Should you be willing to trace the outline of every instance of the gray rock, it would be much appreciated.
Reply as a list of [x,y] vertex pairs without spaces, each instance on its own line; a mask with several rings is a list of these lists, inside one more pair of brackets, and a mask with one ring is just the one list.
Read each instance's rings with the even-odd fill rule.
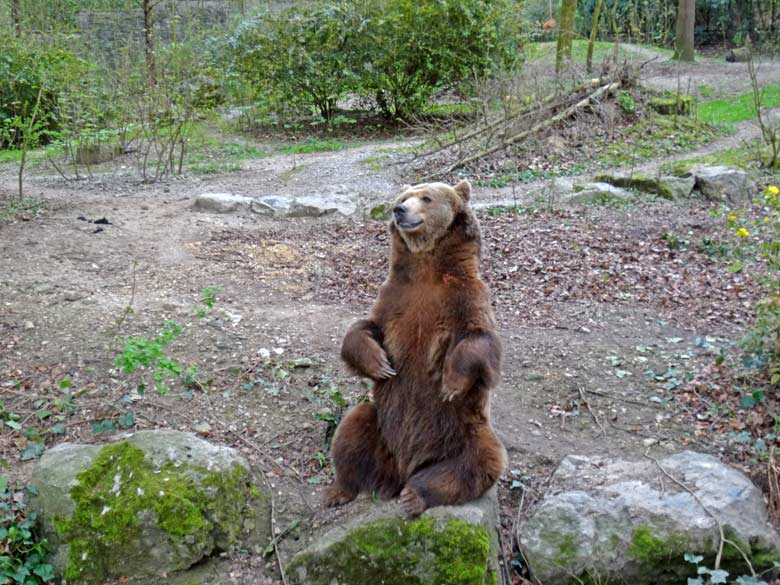
[[755,183],[750,179],[745,171],[736,168],[724,166],[708,166],[694,169],[692,173],[695,178],[695,186],[707,200],[728,203],[735,205],[742,205],[750,202],[755,188]]
[[233,449],[212,444],[191,434],[162,430],[158,431],[140,431],[108,445],[61,444],[46,452],[34,469],[31,483],[39,492],[30,501],[30,507],[42,521],[43,532],[54,549],[51,560],[57,574],[72,582],[91,584],[122,577],[157,577],[187,568],[216,552],[229,550],[239,544],[264,546],[270,538],[270,502],[268,494],[257,487],[257,478],[246,460]]
[[626,202],[635,200],[633,196],[628,190],[603,182],[595,182],[576,186],[573,193],[561,199],[563,203],[578,204],[597,203],[615,201],[621,201]]
[[[769,524],[762,494],[745,476],[711,456],[692,452],[684,452],[658,461],[667,473],[687,486],[696,494],[696,498],[665,475],[653,461],[645,460],[635,462],[594,457],[567,456],[553,475],[548,492],[537,509],[521,525],[518,533],[533,574],[546,585],[570,584],[574,577],[591,580],[617,578],[623,582],[639,585],[679,583],[696,576],[696,567],[683,559],[686,552],[705,556],[702,564],[712,568],[719,541],[718,525],[711,514],[722,524],[728,539],[734,541],[750,558],[756,571],[771,568],[774,560],[780,560],[780,538]],[[734,577],[747,573],[747,567],[738,551],[726,544],[722,567]]]
[[122,154],[122,148],[120,144],[82,144],[76,147],[75,158],[75,163],[83,165],[90,165],[110,161]]
[[262,215],[285,216],[290,209],[292,202],[292,200],[286,197],[274,196],[265,196],[253,200],[250,208],[252,212]]
[[338,214],[346,216],[352,216],[356,211],[356,206],[353,200],[349,196],[326,195],[313,195],[309,196],[296,197],[287,213],[287,217],[319,217],[325,215]]
[[696,181],[695,177],[689,174],[679,177],[670,175],[668,176],[663,176],[659,178],[659,185],[670,193],[673,199],[685,199],[689,197],[695,185]]
[[226,193],[205,193],[197,196],[193,203],[193,209],[200,211],[205,211],[215,213],[232,213],[237,211],[248,210],[253,202],[253,199],[243,196]]
[[351,519],[316,539],[310,547],[295,556],[288,567],[288,576],[295,585],[322,583],[337,585],[365,585],[371,583],[403,583],[407,585],[426,585],[442,583],[482,584],[498,582],[498,519],[495,489],[478,500],[461,506],[445,506],[432,508],[417,520],[402,519],[399,505],[395,502],[372,505],[368,511]]

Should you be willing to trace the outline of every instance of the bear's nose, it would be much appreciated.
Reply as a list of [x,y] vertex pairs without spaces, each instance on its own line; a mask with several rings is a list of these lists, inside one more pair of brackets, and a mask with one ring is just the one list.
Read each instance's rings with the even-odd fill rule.
[[406,209],[401,205],[394,207],[393,211],[394,217],[398,218],[402,217],[405,213]]

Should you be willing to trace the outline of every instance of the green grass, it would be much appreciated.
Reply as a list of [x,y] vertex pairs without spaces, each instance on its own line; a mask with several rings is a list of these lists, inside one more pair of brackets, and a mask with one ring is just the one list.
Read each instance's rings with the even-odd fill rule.
[[303,143],[282,145],[278,149],[280,153],[287,154],[303,154],[342,150],[354,145],[337,140],[319,139],[309,139]]
[[[526,57],[527,61],[554,61],[556,52],[556,42],[541,42],[539,43],[528,43],[525,48]],[[614,42],[596,41],[594,45],[593,64],[601,63],[606,57],[614,53]],[[574,40],[572,44],[572,60],[578,64],[586,64],[588,40]],[[637,60],[647,60],[644,55],[626,48],[621,43],[618,50],[618,59]],[[658,52],[666,59],[671,59],[673,52],[672,50],[641,44],[637,46]]]
[[[698,105],[697,114],[699,120],[710,123],[719,124],[737,123],[755,118],[756,114],[752,92],[732,97],[705,102]],[[764,91],[763,106],[769,108],[780,107],[780,85],[767,85]]]
[[756,142],[752,144],[724,150],[694,158],[678,160],[660,165],[659,170],[663,173],[668,173],[676,175],[680,175],[685,173],[697,166],[705,165],[730,166],[741,168],[745,168],[750,162],[756,158],[756,154],[762,146]]
[[550,179],[559,177],[580,175],[588,171],[585,163],[576,163],[572,167],[553,171],[530,169],[526,169],[513,173],[508,173],[496,176],[489,179],[481,179],[476,182],[478,186],[488,186],[498,188],[504,187],[516,183],[527,183],[542,179]]
[[21,216],[35,216],[43,212],[46,208],[46,203],[40,200],[27,198],[22,199],[15,198],[11,199],[0,199],[0,222],[9,221]]

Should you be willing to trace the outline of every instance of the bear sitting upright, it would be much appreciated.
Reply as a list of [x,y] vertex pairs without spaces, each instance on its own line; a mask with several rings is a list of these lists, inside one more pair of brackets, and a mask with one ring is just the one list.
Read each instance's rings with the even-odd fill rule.
[[416,517],[431,506],[459,504],[479,497],[496,482],[506,467],[506,452],[490,425],[489,390],[499,382],[502,352],[487,288],[479,273],[481,240],[478,222],[470,207],[471,185],[463,180],[453,187],[442,183],[422,184],[407,188],[397,200],[390,225],[392,237],[391,269],[368,318],[352,324],[343,341],[341,355],[351,372],[374,380],[374,401],[360,404],[349,411],[336,431],[331,449],[337,477],[324,494],[325,505],[339,505],[353,500],[359,492],[372,492],[386,499],[399,495],[406,514]]

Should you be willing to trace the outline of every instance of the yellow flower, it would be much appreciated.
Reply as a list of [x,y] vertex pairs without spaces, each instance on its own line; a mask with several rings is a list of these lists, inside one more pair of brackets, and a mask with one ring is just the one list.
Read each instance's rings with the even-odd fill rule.
[[768,217],[764,217],[763,219],[763,223],[767,224],[770,223],[770,218]]
[[768,186],[766,189],[767,194],[771,195],[772,196],[778,196],[780,193],[780,189],[776,186]]
[[739,227],[741,228],[737,229],[736,234],[739,237],[747,237],[750,235],[747,229],[743,227]]

